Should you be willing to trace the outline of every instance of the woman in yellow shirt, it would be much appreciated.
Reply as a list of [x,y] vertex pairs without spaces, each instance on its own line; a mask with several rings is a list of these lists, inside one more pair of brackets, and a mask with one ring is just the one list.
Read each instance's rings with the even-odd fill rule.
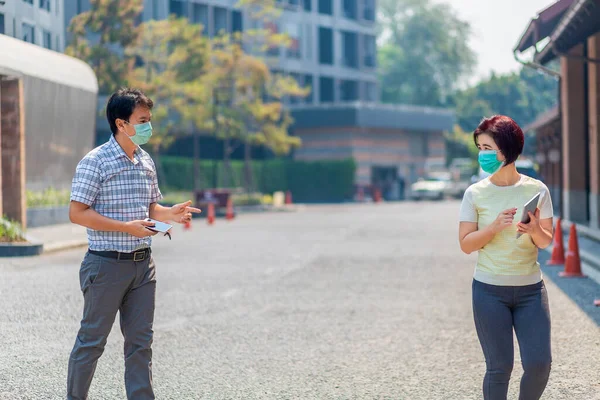
[[[522,152],[524,144],[524,134],[514,120],[506,116],[495,116],[483,120],[473,134],[475,143],[479,149],[479,162],[483,170],[491,175],[469,187],[465,193],[460,210],[459,238],[461,250],[468,254],[477,251],[478,255],[472,286],[474,320],[478,336],[485,358],[487,367],[483,385],[484,400],[506,400],[509,382],[514,362],[513,328],[519,344],[524,372],[520,388],[519,400],[536,400],[540,398],[547,384],[551,366],[550,317],[547,294],[538,261],[538,248],[545,248],[552,242],[553,228],[552,220],[553,214],[552,203],[548,189],[541,181],[519,174],[514,163]],[[519,222],[524,205],[537,193],[541,193],[538,207],[534,214],[529,213],[530,221],[527,225]]]

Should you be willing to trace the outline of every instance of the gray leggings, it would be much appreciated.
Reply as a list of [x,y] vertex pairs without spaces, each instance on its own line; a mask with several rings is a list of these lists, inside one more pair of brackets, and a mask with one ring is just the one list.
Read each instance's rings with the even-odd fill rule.
[[510,378],[514,363],[513,326],[518,340],[524,372],[521,382],[519,400],[538,400],[544,391],[548,380],[551,366],[550,319],[547,292],[543,281],[533,285],[515,287],[490,285],[474,280],[472,286],[474,318],[477,332],[484,354],[487,368],[483,384],[484,400],[506,400]]

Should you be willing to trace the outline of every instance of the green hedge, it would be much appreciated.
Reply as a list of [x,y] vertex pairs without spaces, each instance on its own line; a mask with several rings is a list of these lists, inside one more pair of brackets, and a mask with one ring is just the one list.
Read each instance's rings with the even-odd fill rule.
[[[252,161],[252,170],[256,189],[261,192],[270,194],[276,191],[291,191],[293,195],[293,200],[300,202],[337,202],[352,198],[354,179],[356,167],[353,160],[307,162],[276,159],[275,160],[257,161]],[[168,190],[193,190],[193,160],[188,158],[167,156],[161,156],[159,161],[163,168],[159,167],[161,186]],[[200,161],[201,184],[203,188],[213,188],[213,161]],[[233,179],[233,187],[243,187],[244,179],[244,161],[232,161]],[[216,167],[218,187],[223,187],[224,165],[220,160]]]

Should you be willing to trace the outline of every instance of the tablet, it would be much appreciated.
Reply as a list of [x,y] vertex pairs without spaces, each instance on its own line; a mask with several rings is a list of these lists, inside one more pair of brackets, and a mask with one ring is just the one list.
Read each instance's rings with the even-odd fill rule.
[[[528,213],[530,212],[534,215],[541,195],[541,192],[539,192],[531,199],[524,206],[521,218],[521,222],[525,224],[527,224],[530,222],[530,218]],[[518,238],[523,234],[518,232],[517,234],[517,238]]]
[[150,230],[158,232],[165,233],[171,229],[172,225],[159,221],[148,218],[145,221],[152,222],[156,225],[153,227],[145,227]]

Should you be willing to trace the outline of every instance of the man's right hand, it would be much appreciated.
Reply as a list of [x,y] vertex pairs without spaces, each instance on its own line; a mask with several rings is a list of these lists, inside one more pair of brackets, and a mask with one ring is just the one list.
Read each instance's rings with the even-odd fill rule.
[[147,229],[147,227],[154,227],[155,223],[143,220],[136,220],[125,223],[125,232],[133,236],[140,238],[144,238],[149,236],[153,236],[157,234],[157,232]]

